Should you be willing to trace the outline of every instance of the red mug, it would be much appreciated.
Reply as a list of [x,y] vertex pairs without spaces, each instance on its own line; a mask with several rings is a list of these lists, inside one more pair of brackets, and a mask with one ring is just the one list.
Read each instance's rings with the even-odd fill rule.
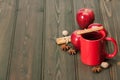
[[[80,43],[81,55],[80,55],[82,63],[86,64],[87,65],[94,66],[98,65],[107,58],[107,59],[109,58],[113,58],[117,53],[118,49],[116,41],[112,38],[110,37],[106,37],[106,34],[105,33],[100,31],[95,31],[97,32],[93,32],[80,35]],[[108,54],[105,50],[105,42],[107,41],[111,41],[114,45],[114,52],[110,54]]]

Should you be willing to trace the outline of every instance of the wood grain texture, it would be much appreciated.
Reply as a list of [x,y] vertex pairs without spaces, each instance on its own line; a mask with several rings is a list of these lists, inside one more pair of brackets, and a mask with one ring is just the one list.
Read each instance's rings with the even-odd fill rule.
[[15,25],[14,27],[15,23],[16,17],[16,1],[14,0],[0,0],[0,80],[5,80],[8,72],[7,68],[8,70],[9,66],[9,62],[10,62],[9,60],[11,53],[13,40],[14,34]]
[[18,13],[17,17],[16,26],[15,36],[13,50],[12,55],[11,66],[9,75],[8,80],[41,80],[42,76],[41,74],[42,68],[42,58],[43,48],[43,44],[44,22],[44,4],[43,0],[19,0],[18,5]]
[[[101,80],[101,78],[104,80],[109,80],[112,78],[110,76],[112,75],[109,73],[110,69],[104,71],[97,75],[95,75],[95,74],[91,72],[91,67],[88,66],[88,67],[82,64],[80,60],[79,59],[79,55],[78,57],[78,77],[79,75],[78,79],[81,80],[89,80],[87,79],[92,80]],[[82,7],[87,8],[91,8],[95,13],[95,21],[93,22],[103,24],[104,28],[105,27],[106,31],[107,30],[107,26],[104,26],[104,24],[105,22],[106,24],[105,20],[106,21],[108,20],[103,18],[106,16],[105,13],[103,15],[102,12],[103,10],[101,9],[104,9],[103,3],[100,3],[103,1],[104,3],[104,0],[98,1],[100,0],[94,0],[88,1],[90,0],[85,0],[83,1],[85,2],[81,3],[82,5],[84,3],[84,6]],[[76,0],[76,4],[78,1],[79,0]],[[79,2],[78,6],[80,6],[80,4]],[[87,76],[86,78],[84,75],[84,74]],[[109,46],[112,47],[112,45]],[[105,75],[107,76],[104,76]]]
[[74,27],[72,22],[74,21],[72,5],[72,0],[46,0],[46,22],[45,31],[46,29],[45,33],[47,33],[43,36],[45,36],[45,46],[44,65],[43,80],[75,80],[75,71],[74,60],[74,56],[70,56],[67,52],[63,52],[60,48],[60,46],[56,45],[55,40],[58,37],[62,36],[62,30],[68,30],[70,34],[72,32],[72,28]]
[[[108,32],[108,36],[112,37],[117,41],[118,47],[119,49],[120,44],[120,42],[119,39],[120,41],[119,34],[120,29],[119,24],[120,24],[119,21],[120,21],[119,17],[120,13],[119,15],[120,12],[119,9],[120,5],[120,1],[118,0],[116,0],[112,1],[114,0],[109,1],[101,0],[101,8],[103,19],[104,25],[105,25]],[[110,68],[110,78],[114,80],[119,80],[120,78],[118,74],[120,74],[119,72],[120,70],[120,66],[116,63],[120,62],[120,53],[118,52],[117,56],[113,59],[111,60],[111,64],[113,64],[113,67]],[[114,49],[113,50],[113,45],[109,43],[108,42],[108,46],[107,46],[109,51],[107,52],[111,53]]]
[[[99,23],[103,24],[103,25],[108,32],[108,37],[112,37],[116,40],[118,45],[118,50],[120,46],[120,39],[119,35],[120,27],[120,1],[118,0],[0,0],[0,80],[120,80],[120,52],[118,52],[117,56],[112,59],[108,60],[108,61],[112,66],[108,69],[103,70],[102,72],[97,74],[93,73],[92,73],[91,69],[92,67],[84,65],[81,61],[80,58],[80,53],[79,51],[77,55],[69,55],[68,53],[61,50],[59,45],[56,44],[55,40],[59,37],[63,37],[62,35],[62,31],[64,30],[68,30],[69,34],[70,34],[77,29],[80,29],[76,21],[76,15],[77,11],[81,8],[92,8],[95,13],[95,23]],[[106,46],[106,51],[110,54],[113,50],[113,44],[109,42],[108,42]]]

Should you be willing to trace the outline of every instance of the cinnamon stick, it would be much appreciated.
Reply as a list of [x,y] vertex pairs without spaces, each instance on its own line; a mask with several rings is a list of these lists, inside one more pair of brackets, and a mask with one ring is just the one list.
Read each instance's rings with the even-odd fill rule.
[[[99,27],[96,27],[88,29],[80,30],[77,31],[78,36],[79,35],[92,32],[102,30],[103,28],[103,26]],[[62,44],[66,43],[71,42],[71,36],[67,36],[65,37],[61,37],[56,39],[56,43],[58,44]]]

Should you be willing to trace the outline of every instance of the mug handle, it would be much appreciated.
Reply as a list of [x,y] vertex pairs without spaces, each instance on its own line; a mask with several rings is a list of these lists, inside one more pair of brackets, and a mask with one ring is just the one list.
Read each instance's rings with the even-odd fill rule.
[[114,38],[108,37],[106,37],[105,40],[110,41],[114,44],[114,52],[110,54],[106,53],[106,58],[112,58],[117,54],[118,50],[117,44]]

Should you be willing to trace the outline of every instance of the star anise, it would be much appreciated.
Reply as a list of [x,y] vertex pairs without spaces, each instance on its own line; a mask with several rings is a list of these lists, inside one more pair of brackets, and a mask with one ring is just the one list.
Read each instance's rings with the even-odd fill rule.
[[100,66],[96,66],[92,68],[92,72],[98,73],[102,71],[102,68]]
[[61,47],[62,50],[65,51],[69,50],[70,48],[71,47],[66,44],[62,44]]
[[71,48],[68,50],[68,53],[71,55],[75,55],[77,53],[75,49]]

